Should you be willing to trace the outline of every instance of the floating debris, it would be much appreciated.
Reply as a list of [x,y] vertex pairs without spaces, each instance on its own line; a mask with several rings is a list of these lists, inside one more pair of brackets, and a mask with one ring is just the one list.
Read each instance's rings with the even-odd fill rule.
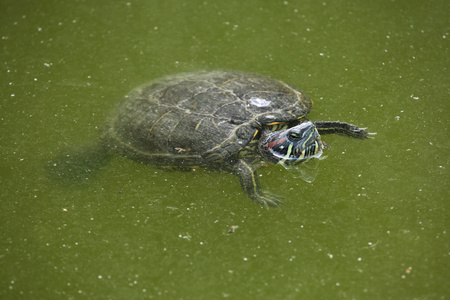
[[235,231],[239,226],[235,225],[231,226],[231,227],[229,231],[229,233],[234,233]]

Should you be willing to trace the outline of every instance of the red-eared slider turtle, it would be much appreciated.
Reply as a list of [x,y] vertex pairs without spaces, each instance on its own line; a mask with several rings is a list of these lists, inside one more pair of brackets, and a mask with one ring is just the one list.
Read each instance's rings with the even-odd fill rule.
[[130,158],[153,165],[186,167],[201,166],[230,171],[239,177],[242,188],[250,198],[261,205],[276,206],[281,203],[279,197],[262,191],[256,171],[261,161],[278,162],[291,166],[321,155],[323,147],[319,134],[336,133],[359,138],[367,138],[371,134],[349,123],[322,121],[310,122],[306,117],[312,106],[310,98],[300,91],[281,81],[254,74],[232,71],[201,71],[164,77],[134,90],[119,104],[116,114],[111,118],[108,128],[104,135],[104,145]]

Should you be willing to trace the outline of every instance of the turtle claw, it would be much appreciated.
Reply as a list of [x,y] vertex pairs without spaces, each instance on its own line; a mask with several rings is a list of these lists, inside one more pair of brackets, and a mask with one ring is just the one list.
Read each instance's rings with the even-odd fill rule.
[[252,198],[255,202],[263,206],[275,208],[285,204],[282,201],[283,198],[279,196],[273,194],[262,192],[261,194],[255,195]]
[[357,134],[362,138],[367,138],[372,139],[375,137],[372,137],[378,133],[374,133],[368,132],[366,131],[367,127],[362,128],[360,127],[355,127],[358,129],[353,132]]

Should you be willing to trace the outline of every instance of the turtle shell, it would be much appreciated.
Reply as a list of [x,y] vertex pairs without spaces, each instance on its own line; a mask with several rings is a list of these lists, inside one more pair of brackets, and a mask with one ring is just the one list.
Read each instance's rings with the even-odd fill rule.
[[305,116],[311,110],[312,102],[306,95],[287,84],[278,80],[254,74],[234,71],[202,71],[169,76],[153,81],[134,90],[123,99],[111,121],[106,135],[111,146],[126,153],[125,155],[159,165],[200,165],[212,161],[224,160],[236,154],[250,143],[266,127],[293,122]]

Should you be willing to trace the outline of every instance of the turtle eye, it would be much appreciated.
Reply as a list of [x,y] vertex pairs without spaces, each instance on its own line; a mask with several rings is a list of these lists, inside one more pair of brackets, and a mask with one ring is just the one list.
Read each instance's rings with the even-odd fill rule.
[[289,135],[289,139],[295,141],[299,140],[301,137],[301,135],[299,133],[295,132],[290,132]]

